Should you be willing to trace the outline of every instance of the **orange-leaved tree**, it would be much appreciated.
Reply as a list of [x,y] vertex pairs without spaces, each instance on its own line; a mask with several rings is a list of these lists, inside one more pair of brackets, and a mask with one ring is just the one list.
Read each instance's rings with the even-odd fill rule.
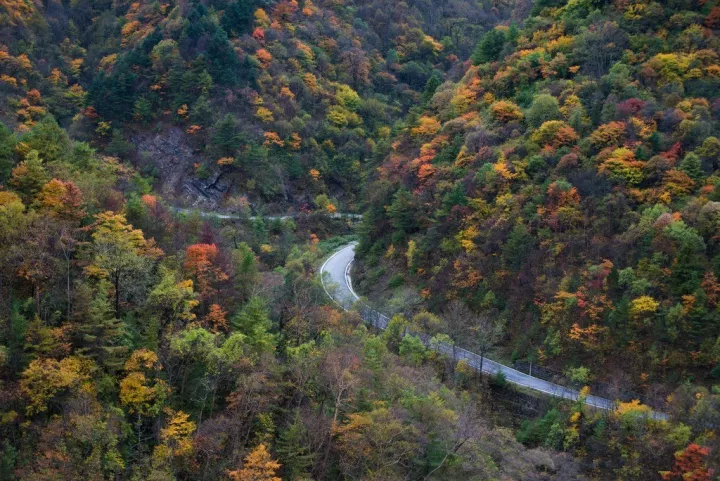
[[218,258],[219,250],[215,244],[194,244],[187,248],[184,266],[188,274],[196,279],[198,292],[203,300],[207,300],[217,292],[215,285],[220,282],[227,280],[228,276],[221,268],[216,265]]
[[660,472],[661,476],[664,481],[711,481],[713,478],[713,470],[708,468],[705,463],[705,459],[709,453],[709,449],[694,443],[690,443],[685,449],[675,453],[675,461],[671,471],[664,471]]
[[79,188],[72,182],[66,182],[57,179],[53,179],[42,187],[37,196],[36,203],[43,211],[54,217],[65,220],[72,221],[79,221],[87,214],[83,208],[83,195]]

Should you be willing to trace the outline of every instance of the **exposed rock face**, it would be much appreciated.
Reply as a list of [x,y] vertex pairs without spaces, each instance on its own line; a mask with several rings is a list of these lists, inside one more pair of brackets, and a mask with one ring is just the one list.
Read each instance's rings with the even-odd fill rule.
[[131,136],[131,142],[136,146],[138,155],[138,165],[143,166],[150,165],[156,169],[159,175],[159,188],[163,196],[169,199],[173,198],[189,206],[204,208],[216,208],[229,186],[220,170],[213,170],[206,179],[196,178],[194,164],[203,160],[192,148],[184,131],[176,127],[170,127],[160,132],[139,132]]

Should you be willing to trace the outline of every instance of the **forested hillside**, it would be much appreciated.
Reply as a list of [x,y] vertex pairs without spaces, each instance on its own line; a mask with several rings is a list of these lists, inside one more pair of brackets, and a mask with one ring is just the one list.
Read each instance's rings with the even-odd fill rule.
[[[720,3],[716,0],[633,1],[629,0],[407,0],[201,0],[181,1],[0,0],[0,481],[331,481],[475,480],[480,481],[716,481],[720,472],[720,175]],[[358,239],[353,286],[392,319],[381,333],[332,302],[318,272],[325,258]],[[563,400],[511,386],[503,375],[486,376],[431,345],[457,345],[580,390],[578,401]],[[618,401],[614,409],[600,410],[583,404],[589,393]],[[364,212],[363,218],[336,216],[338,212]],[[428,346],[412,333],[428,334]]]
[[577,479],[579,464],[567,455],[547,449],[526,449],[508,429],[493,426],[493,415],[477,390],[467,391],[474,378],[466,372],[461,383],[440,383],[450,366],[445,359],[430,356],[423,346],[368,332],[357,315],[332,309],[315,271],[322,258],[348,238],[327,236],[350,233],[350,226],[323,213],[303,215],[295,220],[244,219],[225,223],[195,215],[173,215],[161,198],[146,192],[148,185],[132,168],[93,152],[85,143],[73,141],[51,118],[44,118],[17,139],[4,130],[5,154],[19,157],[0,198],[0,480],[229,480],[434,479],[507,477],[538,480]]
[[451,299],[465,300],[476,312],[492,312],[505,321],[507,347],[515,358],[532,359],[559,369],[588,369],[590,379],[618,380],[652,392],[693,379],[709,382],[720,378],[720,320],[718,306],[720,255],[718,248],[720,186],[717,170],[720,159],[720,84],[717,27],[720,8],[706,1],[641,2],[537,1],[523,27],[500,25],[483,35],[458,80],[442,83],[424,109],[409,117],[369,190],[370,206],[361,243],[371,282],[384,275],[397,285],[412,285],[415,294],[402,294],[439,310]]
[[388,7],[384,2],[275,2],[214,0],[209,2],[49,2],[45,4],[24,1],[4,3],[0,39],[0,120],[24,130],[49,112],[76,137],[138,166],[143,173],[159,178],[159,188],[168,195],[214,207],[235,208],[245,195],[257,203],[314,208],[317,194],[338,195],[345,208],[355,205],[365,164],[387,145],[394,122],[431,95],[457,61],[470,55],[478,34],[503,20],[526,13],[527,7],[459,0],[438,6],[419,0]]

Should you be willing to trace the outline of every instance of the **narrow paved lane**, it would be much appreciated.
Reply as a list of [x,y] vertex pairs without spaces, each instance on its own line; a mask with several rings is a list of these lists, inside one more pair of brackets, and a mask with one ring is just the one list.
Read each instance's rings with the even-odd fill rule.
[[[169,210],[179,214],[190,215],[196,213],[205,218],[216,218],[226,220],[243,218],[238,214],[230,214],[213,211],[208,211],[197,209],[169,206]],[[248,219],[253,220],[260,218],[268,220],[283,220],[297,218],[302,214],[294,213],[296,214],[254,216],[255,215],[247,217]],[[357,220],[362,218],[362,214],[342,213],[334,213],[332,214],[327,214],[330,218],[337,219],[350,219]]]
[[[339,249],[326,260],[320,270],[321,279],[326,292],[336,303],[346,310],[356,308],[362,315],[364,319],[380,329],[385,329],[389,321],[387,317],[373,310],[361,303],[357,303],[359,297],[353,289],[350,274],[350,268],[354,260],[356,243],[352,243]],[[491,374],[502,372],[505,376],[508,382],[548,394],[555,397],[573,400],[577,400],[579,396],[578,391],[531,376],[486,358],[481,364],[481,356],[461,348],[455,347],[455,355],[458,360],[463,359],[475,370],[479,370],[482,364],[482,371]],[[616,402],[611,400],[591,395],[585,398],[585,404],[607,410],[615,410]],[[452,357],[454,349],[450,344],[438,343],[429,346],[437,351]],[[660,413],[654,413],[653,417],[664,419],[666,416]],[[428,345],[428,339],[424,339]]]

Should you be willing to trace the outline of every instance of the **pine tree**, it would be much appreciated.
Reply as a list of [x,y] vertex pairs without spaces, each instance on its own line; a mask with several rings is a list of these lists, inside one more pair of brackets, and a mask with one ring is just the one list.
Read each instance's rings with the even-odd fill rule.
[[125,158],[131,154],[135,150],[132,144],[126,140],[122,132],[118,129],[112,129],[111,140],[107,146],[105,150],[110,154],[117,156],[121,158]]
[[138,98],[135,103],[134,108],[134,118],[139,121],[145,124],[149,122],[153,119],[153,111],[151,102],[147,98],[143,96]]
[[240,0],[232,3],[225,9],[225,13],[222,18],[221,24],[225,31],[232,36],[239,36],[247,32],[253,19],[253,12],[255,8],[255,2]]
[[705,175],[703,171],[701,161],[698,155],[689,152],[681,162],[679,168],[690,176],[694,181],[698,182],[703,179]]
[[43,161],[36,150],[32,150],[27,153],[24,161],[12,170],[12,176],[9,183],[20,195],[25,205],[30,204],[35,195],[40,191],[42,187],[48,180],[48,175],[43,165]]
[[225,85],[231,85],[236,83],[236,73],[240,65],[237,55],[225,32],[220,28],[216,26],[216,31],[212,34],[207,51],[207,55],[209,63],[209,71],[215,82]]
[[472,60],[476,65],[481,63],[492,62],[498,60],[506,41],[505,33],[498,29],[494,29],[487,32],[480,40],[472,56]]
[[[81,314],[80,323],[76,331],[79,348],[77,352],[85,355],[93,359],[101,365],[105,366],[108,371],[113,372],[121,369],[129,350],[128,346],[124,344],[125,326],[123,322],[115,317],[104,286],[101,286],[98,291],[86,307],[85,312],[75,314]],[[79,295],[92,295],[88,291]],[[87,285],[83,287],[89,291]]]
[[15,479],[15,468],[18,456],[18,451],[11,443],[9,439],[4,439],[2,453],[0,456],[0,480],[5,481]]
[[234,250],[232,255],[235,267],[234,285],[242,300],[247,300],[257,279],[258,274],[255,256],[252,250],[247,244],[243,242]]
[[22,138],[22,142],[27,145],[28,150],[36,150],[40,156],[48,163],[67,160],[68,155],[72,150],[72,142],[69,136],[65,130],[59,126],[55,119],[51,116],[46,116],[34,126],[28,134]]
[[395,195],[392,204],[387,208],[387,212],[393,226],[398,230],[405,234],[410,233],[416,229],[417,225],[415,218],[415,203],[412,195],[407,189],[400,189]]
[[10,129],[9,129],[2,123],[0,123],[0,183],[4,183],[10,176],[14,163],[14,152],[16,141],[15,137]]
[[128,61],[118,63],[116,70],[109,76],[103,70],[96,76],[88,92],[87,102],[94,107],[101,116],[107,119],[128,120],[132,117],[138,92],[136,85],[138,77],[131,69]]
[[442,82],[442,80],[439,75],[433,74],[428,80],[425,86],[423,93],[423,102],[427,103],[433,96],[435,92]]
[[528,254],[531,252],[533,244],[533,238],[525,225],[519,222],[512,230],[503,249],[503,262],[514,271],[522,267]]
[[231,114],[227,114],[224,118],[216,123],[214,127],[214,133],[211,142],[218,155],[224,157],[226,156],[233,157],[243,142],[239,133],[239,122],[236,117]]
[[269,350],[274,347],[275,340],[273,335],[269,332],[271,327],[271,322],[267,308],[263,299],[256,296],[251,298],[231,320],[231,326],[233,330],[241,333],[247,336],[249,344],[253,346],[260,351]]
[[5,365],[8,369],[16,370],[25,365],[27,360],[27,354],[25,350],[26,338],[29,326],[29,321],[21,311],[21,306],[19,302],[13,302],[10,313],[7,332],[5,336],[5,343],[7,347],[7,353]]
[[277,442],[277,446],[276,450],[280,461],[282,462],[283,468],[284,479],[292,481],[303,477],[312,465],[313,461],[313,455],[309,451],[303,440],[306,429],[302,421],[299,411],[296,410],[292,423],[281,433]]

